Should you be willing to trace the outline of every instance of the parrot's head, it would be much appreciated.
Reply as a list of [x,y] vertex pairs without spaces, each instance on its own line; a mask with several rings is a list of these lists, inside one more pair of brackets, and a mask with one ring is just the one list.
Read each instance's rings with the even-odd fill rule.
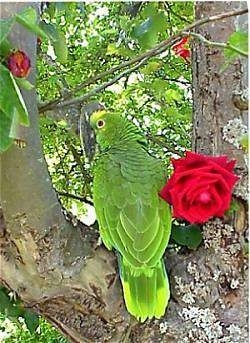
[[119,114],[109,112],[102,110],[101,111],[97,111],[93,113],[90,117],[90,124],[92,128],[95,132],[97,144],[103,149],[105,149],[118,144],[122,141],[123,138],[127,136],[127,131],[137,131],[137,128],[125,118]]
[[95,133],[97,144],[102,148],[107,148],[119,140],[119,136],[123,126],[124,122],[124,118],[117,114],[108,112],[104,110],[100,110],[102,111],[97,111],[93,113],[90,117],[90,124]]
[[109,148],[113,146],[128,144],[130,142],[136,141],[145,145],[146,143],[145,137],[142,135],[138,127],[133,123],[126,118],[119,114],[105,111],[106,110],[101,110],[93,113],[90,117],[90,124],[95,133],[96,140],[101,149],[105,149]]

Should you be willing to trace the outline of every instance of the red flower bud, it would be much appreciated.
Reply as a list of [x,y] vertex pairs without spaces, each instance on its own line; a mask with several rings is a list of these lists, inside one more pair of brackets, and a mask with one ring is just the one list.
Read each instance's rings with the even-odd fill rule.
[[31,67],[31,65],[29,57],[22,51],[18,50],[18,51],[11,53],[8,58],[7,62],[8,68],[14,76],[22,78],[25,77],[27,77],[30,71]]
[[191,56],[189,47],[188,42],[189,41],[189,37],[184,37],[178,42],[172,46],[172,50],[173,50],[175,54],[183,58],[186,62],[190,63],[190,56]]
[[42,39],[39,37],[37,37],[37,45],[39,45],[40,46],[42,42]]
[[173,45],[172,48],[174,51],[180,49],[182,49],[184,45],[187,45],[189,40],[189,37],[185,36],[187,37],[184,37],[178,42]]

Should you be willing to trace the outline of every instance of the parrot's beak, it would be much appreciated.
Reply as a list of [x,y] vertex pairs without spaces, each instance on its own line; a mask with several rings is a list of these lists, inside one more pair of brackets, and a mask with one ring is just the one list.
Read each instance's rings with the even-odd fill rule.
[[95,147],[96,143],[94,130],[91,127],[90,122],[90,118],[91,114],[97,111],[103,110],[104,106],[101,104],[97,102],[93,102],[81,108],[80,123],[80,136],[82,147],[85,153],[86,157],[90,163],[92,162],[95,152]]

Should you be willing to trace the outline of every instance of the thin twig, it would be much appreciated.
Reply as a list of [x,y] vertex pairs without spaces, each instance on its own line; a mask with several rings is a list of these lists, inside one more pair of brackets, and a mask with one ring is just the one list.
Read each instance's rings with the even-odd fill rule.
[[72,194],[65,192],[60,191],[56,191],[58,195],[69,198],[75,199],[93,206],[93,202],[90,200],[89,200],[85,197],[83,197]]
[[240,49],[233,46],[228,43],[224,43],[207,40],[205,37],[200,34],[199,34],[192,32],[183,32],[184,35],[187,35],[192,36],[198,39],[205,44],[209,46],[213,46],[218,47],[224,49],[230,49],[246,57],[248,57],[248,53]]
[[62,98],[67,92],[69,88],[69,86],[59,67],[58,63],[52,59],[49,55],[45,54],[44,54],[41,56],[45,59],[49,66],[51,66],[55,68],[56,72],[59,77],[58,79],[61,84],[61,86],[57,83],[59,93]]
[[[157,55],[167,49],[167,47],[173,44],[182,36],[183,36],[183,32],[190,31],[195,28],[205,24],[211,22],[234,16],[245,14],[248,12],[248,8],[240,10],[227,12],[201,19],[187,26],[183,29],[168,38],[157,45],[153,48],[138,56],[130,60],[124,62],[87,80],[70,91],[65,94],[62,99],[61,97],[52,101],[46,103],[42,103],[39,107],[39,112],[43,112],[50,109],[55,108],[60,102],[60,107],[68,105],[67,99],[71,98],[77,92],[103,78],[110,74],[112,74],[119,70],[127,67],[143,60],[146,61],[152,57]],[[115,83],[113,82],[114,79],[101,85],[88,93],[88,97],[103,89],[108,86],[110,82]],[[86,95],[80,98],[86,100]],[[132,68],[126,71],[129,72]]]
[[166,143],[157,137],[152,135],[149,133],[147,133],[146,136],[147,139],[152,142],[163,148],[165,148],[170,152],[177,155],[182,156],[180,152],[176,151],[173,147],[171,147]]
[[182,84],[187,86],[191,84],[191,82],[177,79],[172,78],[164,77],[164,80],[173,82]]
[[163,3],[165,4],[164,5],[167,11],[168,11],[178,18],[185,22],[190,24],[192,22],[185,17],[177,13],[172,9],[172,5],[170,5],[167,1]]

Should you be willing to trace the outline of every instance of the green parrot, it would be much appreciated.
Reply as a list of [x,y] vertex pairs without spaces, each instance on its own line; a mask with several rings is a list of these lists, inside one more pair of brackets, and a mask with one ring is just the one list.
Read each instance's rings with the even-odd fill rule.
[[120,115],[103,111],[97,111],[90,116],[90,125],[94,129],[97,142],[100,148],[100,153],[95,159],[93,187],[93,197],[101,238],[104,244],[109,250],[113,249],[117,252],[120,276],[122,284],[125,302],[128,312],[142,322],[151,317],[159,318],[164,315],[170,295],[168,280],[163,259],[163,255],[169,240],[171,229],[171,216],[170,209],[167,203],[159,197],[158,193],[166,182],[166,177],[163,172],[164,168],[161,162],[149,154],[146,149],[146,141],[136,126],[127,119]]

